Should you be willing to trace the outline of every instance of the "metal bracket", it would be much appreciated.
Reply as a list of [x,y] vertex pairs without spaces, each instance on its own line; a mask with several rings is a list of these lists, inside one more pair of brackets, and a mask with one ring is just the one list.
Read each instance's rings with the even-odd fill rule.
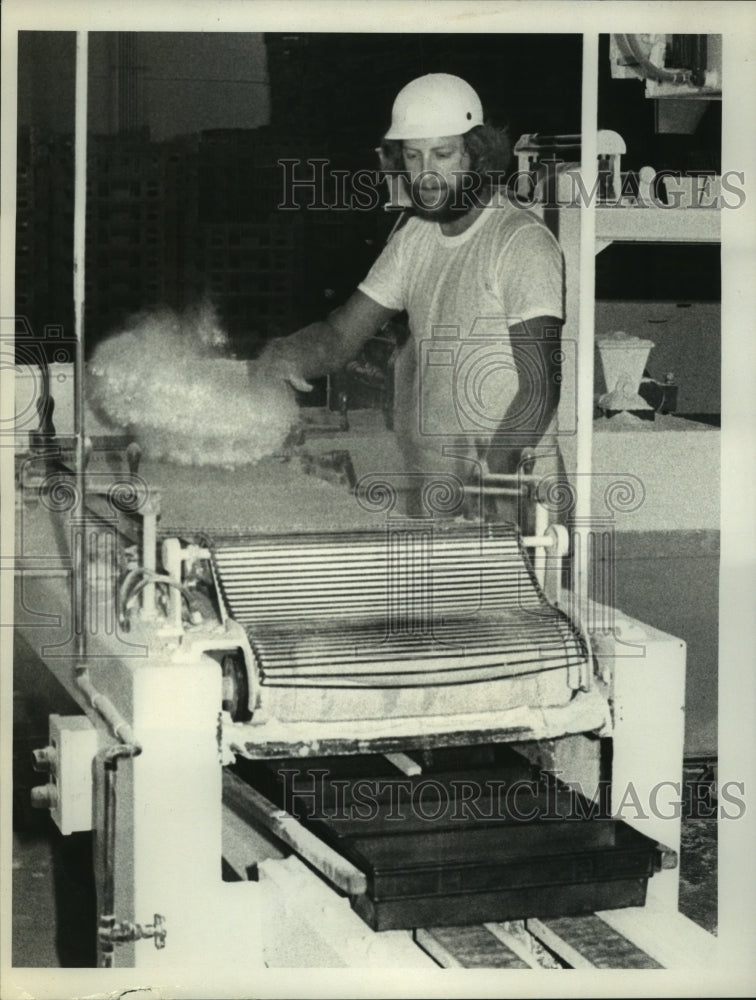
[[153,924],[143,925],[126,921],[117,923],[113,917],[102,916],[98,933],[100,943],[111,948],[117,944],[133,942],[142,939],[153,938],[156,950],[165,948],[167,932],[165,925],[165,917],[155,913]]
[[661,843],[657,843],[655,854],[655,867],[656,871],[665,870],[672,870],[678,868],[678,852],[671,848]]

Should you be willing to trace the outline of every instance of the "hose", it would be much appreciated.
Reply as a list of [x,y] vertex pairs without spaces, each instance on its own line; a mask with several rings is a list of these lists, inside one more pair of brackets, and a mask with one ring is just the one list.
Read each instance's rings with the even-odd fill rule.
[[[129,571],[123,581],[119,590],[119,614],[122,618],[128,610],[131,603],[136,596],[151,583],[162,583],[173,587],[181,592],[187,602],[190,612],[197,611],[193,593],[185,585],[165,574],[158,573],[141,566]],[[144,578],[132,588],[133,582],[140,576]]]
[[144,570],[143,574],[145,578],[140,581],[132,590],[128,597],[124,608],[124,612],[128,611],[130,605],[134,598],[151,583],[161,583],[173,587],[181,592],[185,599],[189,608],[190,612],[195,613],[197,609],[193,593],[184,585],[167,575]]

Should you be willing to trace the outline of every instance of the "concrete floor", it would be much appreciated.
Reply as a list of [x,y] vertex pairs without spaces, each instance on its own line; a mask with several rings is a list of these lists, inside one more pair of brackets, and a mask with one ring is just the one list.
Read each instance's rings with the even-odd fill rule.
[[51,842],[49,838],[42,836],[26,838],[14,833],[12,869],[13,915],[12,936],[12,960],[14,966],[47,968],[60,966],[54,931],[55,921],[55,907]]
[[94,885],[90,864],[91,854],[91,835],[76,834],[64,839],[56,829],[47,829],[41,824],[36,830],[14,834],[12,884],[13,900],[12,961],[14,966],[41,968],[71,967],[83,968],[96,966],[96,907]]

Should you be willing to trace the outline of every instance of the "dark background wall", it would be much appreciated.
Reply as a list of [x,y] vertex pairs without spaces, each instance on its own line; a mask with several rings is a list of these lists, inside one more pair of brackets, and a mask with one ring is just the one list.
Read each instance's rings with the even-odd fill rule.
[[[480,92],[495,124],[508,125],[513,138],[525,131],[579,130],[581,45],[579,36],[381,35],[213,35],[181,33],[93,33],[90,37],[89,180],[86,331],[89,348],[134,312],[160,303],[180,307],[207,293],[212,297],[240,355],[252,355],[262,340],[316,317],[349,291],[372,262],[392,221],[382,212],[278,212],[283,178],[276,161],[282,157],[327,157],[334,169],[375,168],[374,148],[388,124],[393,96],[404,83],[423,72],[446,71],[464,75]],[[73,124],[75,47],[73,33],[29,32],[21,36],[19,62],[19,146],[18,309],[37,333],[50,323],[69,329],[72,323]]]
[[[210,295],[241,356],[252,356],[264,340],[317,317],[350,291],[375,257],[393,220],[383,212],[279,212],[282,188],[281,157],[324,157],[334,169],[375,168],[375,147],[389,122],[392,99],[400,87],[421,73],[445,71],[462,75],[479,91],[492,123],[507,128],[513,141],[526,132],[571,134],[580,131],[581,40],[579,35],[91,33],[89,69],[89,178],[86,328],[89,348],[124,322],[131,312],[161,304],[180,307]],[[75,40],[72,32],[25,32],[20,36],[17,310],[39,336],[48,324],[70,329],[72,322],[73,149]],[[694,136],[657,135],[653,102],[645,99],[641,82],[611,79],[607,36],[601,49],[599,126],[618,130],[627,141],[626,167],[718,168],[720,107],[712,101]],[[717,250],[666,248],[638,258],[631,249],[614,248],[598,260],[598,296],[623,299],[659,294],[660,274],[684,286],[688,274],[701,297],[717,298]]]

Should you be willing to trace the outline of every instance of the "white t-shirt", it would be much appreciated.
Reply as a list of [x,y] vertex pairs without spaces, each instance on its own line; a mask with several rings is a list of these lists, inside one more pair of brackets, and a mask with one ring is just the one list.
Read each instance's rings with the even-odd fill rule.
[[502,193],[498,193],[467,230],[456,236],[444,236],[439,223],[414,217],[392,237],[358,288],[383,307],[408,312],[410,335],[397,360],[395,374],[395,427],[409,468],[430,472],[450,467],[446,461],[438,462],[439,455],[474,455],[477,442],[485,443],[499,424],[518,390],[518,377],[511,351],[509,327],[542,315],[563,319],[563,263],[560,247],[547,227],[533,214],[516,206]]

